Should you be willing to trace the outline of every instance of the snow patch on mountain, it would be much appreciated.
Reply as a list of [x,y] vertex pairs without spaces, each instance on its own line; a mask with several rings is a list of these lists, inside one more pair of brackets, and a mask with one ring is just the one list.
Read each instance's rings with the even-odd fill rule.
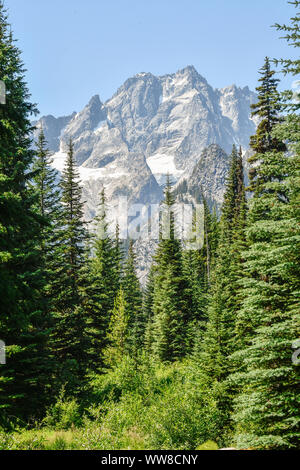
[[[79,175],[80,182],[84,185],[84,183],[93,180],[99,180],[103,178],[110,179],[114,179],[131,176],[126,169],[116,165],[117,164],[112,164],[102,168],[90,168],[82,166],[77,167]],[[64,169],[66,164],[67,153],[60,151],[53,155],[52,160],[52,167],[61,173]]]
[[150,156],[146,161],[157,181],[159,185],[164,185],[167,175],[170,175],[175,182],[183,175],[184,171],[176,168],[175,161],[175,157],[171,155],[157,153],[157,154]]
[[94,130],[94,133],[96,134],[100,133],[99,132],[102,128],[107,122],[106,120],[101,120],[98,124]]

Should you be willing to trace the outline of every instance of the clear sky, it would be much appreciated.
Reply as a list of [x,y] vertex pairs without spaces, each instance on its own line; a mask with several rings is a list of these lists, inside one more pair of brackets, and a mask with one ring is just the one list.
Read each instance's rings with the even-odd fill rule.
[[[23,53],[23,59],[28,70],[27,79],[33,99],[38,105],[41,114],[65,115],[81,109],[89,100],[93,94],[99,94],[103,101],[109,98],[126,79],[140,72],[151,72],[158,75],[174,72],[188,65],[194,65],[213,87],[222,87],[235,83],[239,86],[247,85],[253,90],[257,85],[257,71],[261,66],[265,56],[276,57],[290,56],[295,52],[282,40],[278,39],[280,34],[270,26],[276,22],[285,23],[295,13],[295,9],[284,0],[5,0],[14,34]],[[284,81],[285,87],[290,87],[292,79]]]

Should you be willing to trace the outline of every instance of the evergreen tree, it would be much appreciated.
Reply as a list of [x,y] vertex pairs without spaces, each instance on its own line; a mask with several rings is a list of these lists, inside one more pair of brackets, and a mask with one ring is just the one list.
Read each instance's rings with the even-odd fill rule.
[[155,273],[155,266],[156,265],[152,264],[149,272],[146,285],[143,294],[143,314],[145,321],[145,327],[144,344],[145,350],[148,356],[151,356],[152,352],[153,342],[153,319],[154,311],[153,313],[154,297]]
[[215,255],[218,233],[218,223],[216,213],[211,213],[208,206],[202,191],[201,192],[201,198],[203,202],[203,227],[197,227],[194,219],[193,224],[193,234],[201,229],[202,233],[198,233],[194,236],[202,237],[203,245],[200,249],[189,249],[188,244],[183,252],[183,270],[188,283],[187,293],[190,299],[190,312],[189,331],[187,332],[188,348],[188,352],[195,351],[200,344],[207,318],[207,309],[209,298],[211,275],[212,267],[215,261]]
[[108,366],[113,367],[120,363],[126,353],[126,346],[128,335],[128,323],[129,319],[128,315],[127,306],[122,288],[121,288],[115,300],[114,304],[114,308],[111,316],[110,323],[107,335],[108,343],[109,344],[104,351],[104,361]]
[[285,150],[285,145],[277,140],[272,134],[272,130],[281,120],[281,119],[278,113],[280,109],[280,96],[277,87],[279,80],[274,77],[275,71],[271,70],[269,57],[266,57],[264,65],[260,71],[261,77],[258,81],[262,84],[256,88],[258,95],[258,102],[250,106],[253,110],[252,117],[256,116],[259,117],[260,121],[255,135],[250,138],[250,145],[255,153],[249,160],[252,165],[249,174],[250,186],[249,190],[254,191],[254,188],[259,188],[260,184],[265,182],[266,176],[261,174],[259,180],[256,170],[256,164],[260,162],[261,155],[273,149],[281,150]]
[[[45,284],[42,292],[44,304],[43,308],[44,312],[43,314],[45,325],[48,325],[50,335],[48,339],[51,339],[51,333],[54,327],[54,322],[53,313],[55,310],[55,300],[56,296],[55,287],[57,279],[57,272],[59,264],[60,243],[62,228],[61,224],[62,210],[62,206],[60,200],[60,192],[57,186],[57,171],[51,167],[52,161],[43,130],[41,128],[36,145],[36,154],[32,168],[32,179],[30,184],[37,194],[37,210],[44,220],[44,224],[41,227],[39,249],[39,262],[45,276]],[[49,366],[51,365],[52,374],[54,377],[57,364],[53,359],[53,345],[49,340],[49,345],[52,351]],[[57,392],[56,388],[52,387],[52,395]]]
[[225,382],[229,374],[234,369],[230,356],[236,348],[235,327],[235,320],[240,301],[239,294],[239,279],[242,268],[242,261],[241,251],[244,238],[245,212],[246,207],[242,157],[234,145],[231,157],[231,163],[226,186],[220,222],[220,235],[216,261],[212,275],[211,297],[208,309],[208,322],[204,335],[202,349],[200,349],[200,357],[201,367],[210,382],[215,385],[220,394],[218,401],[218,405],[223,414],[223,421],[221,426],[229,426],[233,390],[229,389]]
[[181,243],[176,237],[174,209],[174,199],[172,195],[170,181],[168,180],[165,192],[165,198],[160,229],[160,239],[157,251],[155,256],[154,279],[153,310],[153,351],[155,356],[162,361],[173,361],[185,355],[187,346],[186,341],[186,333],[190,318],[189,303],[187,288],[187,282],[183,272],[182,261],[182,252]]
[[[299,47],[300,39],[300,26],[299,28],[300,19],[299,8],[300,4],[299,0],[293,0],[288,3],[293,5],[297,10],[294,16],[290,20],[290,24],[286,25],[286,24],[281,25],[277,23],[273,26],[279,31],[285,34],[282,39],[286,40],[289,46],[297,49]],[[291,90],[287,90],[282,93],[284,104],[281,104],[283,108],[288,110],[293,113],[299,110],[300,97],[299,88],[299,79],[296,83],[298,90],[295,91]],[[285,59],[274,59],[275,64],[283,66],[281,71],[284,75],[288,75],[299,78],[300,68],[300,59]]]
[[114,241],[109,231],[109,224],[107,218],[107,205],[104,187],[100,195],[100,202],[97,215],[94,220],[95,228],[92,245],[92,256],[89,262],[90,267],[88,284],[86,287],[86,304],[88,312],[88,334],[90,339],[89,364],[92,369],[98,369],[103,366],[103,351],[108,345],[108,338],[107,333],[110,322],[110,318],[114,308],[114,302],[120,288],[121,264],[121,251],[117,225],[116,232],[116,237]]
[[119,236],[117,226],[116,233],[116,238],[114,241],[109,231],[109,224],[107,218],[107,212],[105,191],[103,188],[100,198],[99,212],[95,219],[96,227],[96,231],[93,243],[93,250],[92,269],[94,274],[98,280],[99,298],[101,302],[105,320],[106,328],[108,327],[111,313],[114,307],[114,300],[118,293],[120,287],[121,267],[121,254]]
[[84,284],[84,266],[86,259],[86,251],[87,233],[83,219],[83,212],[82,191],[80,185],[78,172],[75,161],[73,144],[70,140],[65,168],[62,174],[62,179],[60,184],[62,193],[62,229],[59,240],[60,246],[58,256],[57,275],[53,289],[56,293],[55,306],[56,325],[54,333],[55,353],[62,367],[62,380],[71,373],[72,380],[80,377],[85,373],[86,363],[87,339],[85,334],[86,330],[86,320],[81,297],[81,288]]
[[[269,217],[270,208],[266,202],[269,196],[272,200],[273,195],[273,191],[269,189],[268,182],[272,188],[272,182],[279,181],[285,178],[285,157],[282,157],[282,152],[286,151],[286,145],[275,136],[274,130],[282,120],[278,113],[280,106],[280,98],[277,88],[278,80],[273,77],[275,72],[270,69],[270,64],[267,57],[262,73],[263,75],[259,81],[264,84],[257,88],[259,99],[257,104],[253,105],[255,112],[262,120],[258,126],[256,135],[250,138],[250,145],[256,154],[248,160],[251,165],[249,172],[250,187],[246,188],[253,193],[253,197],[247,223],[250,229],[252,223],[258,220],[267,220]],[[239,315],[237,325],[238,341],[245,341],[248,330],[251,337],[253,331],[253,327],[255,316],[250,315],[250,310],[246,311],[242,310]],[[285,200],[284,192],[281,199]],[[251,243],[248,236],[247,242]]]
[[[261,171],[265,174],[268,170],[268,179],[275,178],[261,187],[260,195],[251,201],[247,234],[249,248],[245,255],[244,301],[238,315],[238,327],[240,350],[235,354],[235,358],[242,366],[241,371],[234,379],[241,389],[237,400],[235,418],[237,425],[237,441],[239,446],[279,449],[293,447],[299,439],[299,422],[297,390],[299,386],[299,374],[291,360],[291,346],[299,335],[300,325],[298,302],[299,294],[299,252],[300,244],[299,221],[299,149],[294,158],[288,158],[284,153],[274,152],[268,153],[268,166],[263,164]],[[286,176],[278,181],[278,167]],[[276,130],[276,137],[281,133]]]
[[30,119],[37,109],[30,102],[30,97],[24,78],[25,71],[20,56],[19,50],[15,45],[2,1],[0,7],[0,80],[4,82],[6,89],[6,104],[0,104],[0,275],[0,339],[6,342],[7,364],[1,366],[0,391],[1,419],[6,415],[25,418],[42,413],[47,396],[47,390],[51,380],[49,376],[49,355],[47,341],[49,333],[43,317],[44,310],[41,292],[44,286],[44,274],[40,268],[39,257],[40,234],[43,221],[36,210],[37,196],[28,183],[32,177],[31,168],[34,154],[30,137],[32,129]]
[[[215,259],[216,249],[218,241],[218,222],[216,212],[211,213],[202,191],[201,196],[203,204],[203,233],[197,235],[202,237],[203,241],[203,246],[197,250],[186,249],[183,253],[183,268],[189,283],[191,302],[194,319],[197,321],[201,320],[203,322],[206,318],[207,305],[209,292],[211,272]],[[194,230],[198,230],[193,221]]]
[[[281,144],[263,150],[258,156],[259,163],[256,169],[257,180],[261,182],[255,189],[255,193],[250,205],[247,233],[248,250],[245,254],[244,300],[238,316],[240,347],[234,358],[242,364],[240,372],[232,376],[232,383],[237,383],[240,389],[235,408],[236,436],[238,446],[265,449],[281,449],[296,448],[299,442],[299,401],[298,397],[299,373],[291,358],[292,344],[299,335],[300,327],[299,305],[300,279],[299,273],[300,233],[299,229],[300,157],[299,115],[292,114],[285,117],[284,122],[274,127],[270,139]],[[294,73],[295,67],[299,67],[299,62],[284,61],[285,70]],[[292,19],[292,34],[300,34],[293,28],[300,23],[298,13],[298,20]],[[281,150],[287,140],[290,156]],[[293,104],[289,109],[296,109]],[[284,30],[291,31],[287,26]]]
[[135,358],[141,350],[144,344],[145,322],[144,312],[142,306],[142,295],[140,285],[136,273],[135,266],[136,262],[133,243],[131,240],[130,243],[127,260],[124,268],[124,272],[122,280],[122,287],[124,294],[125,301],[127,305],[128,319],[128,346],[130,352]]
[[59,256],[59,250],[62,225],[61,221],[62,215],[62,207],[60,199],[61,197],[57,182],[58,175],[56,170],[51,167],[52,160],[47,145],[44,133],[42,128],[36,143],[36,156],[32,168],[33,177],[30,183],[36,192],[38,197],[37,204],[37,210],[44,219],[44,224],[41,228],[40,239],[40,261],[47,273],[47,283],[45,290],[48,303],[56,296],[52,284],[57,276],[57,263]]

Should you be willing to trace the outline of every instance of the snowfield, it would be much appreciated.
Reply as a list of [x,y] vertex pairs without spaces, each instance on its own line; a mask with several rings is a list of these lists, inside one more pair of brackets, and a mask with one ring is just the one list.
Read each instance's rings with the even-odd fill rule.
[[157,153],[147,159],[147,163],[151,171],[159,184],[163,184],[168,174],[173,177],[177,181],[181,177],[185,170],[180,170],[176,168],[174,156],[165,154]]
[[[119,178],[130,175],[124,168],[117,167],[114,163],[102,168],[89,168],[82,166],[77,167],[79,172],[81,183],[92,180],[97,180],[103,178],[109,179],[110,178]],[[65,166],[67,155],[65,152],[60,151],[53,155],[52,160],[52,167],[61,172],[62,172]]]

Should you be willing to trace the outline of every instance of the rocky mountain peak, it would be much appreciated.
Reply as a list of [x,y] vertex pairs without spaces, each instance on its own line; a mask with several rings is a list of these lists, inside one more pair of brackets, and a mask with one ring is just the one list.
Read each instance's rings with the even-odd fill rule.
[[93,96],[84,109],[64,121],[65,126],[58,125],[58,120],[43,118],[49,124],[46,137],[50,136],[50,148],[57,154],[53,157],[60,169],[70,137],[74,143],[75,154],[86,190],[90,213],[93,209],[94,200],[103,184],[107,186],[109,194],[114,197],[121,192],[133,200],[145,202],[147,193],[149,201],[160,200],[167,173],[175,183],[191,177],[195,164],[199,162],[202,173],[194,173],[194,182],[198,178],[211,199],[219,204],[222,198],[222,187],[227,167],[225,153],[230,153],[233,143],[247,151],[249,138],[255,131],[256,124],[251,117],[250,104],[256,100],[256,96],[248,87],[242,88],[233,85],[217,90],[213,89],[191,64],[175,73],[161,76],[156,76],[150,73],[142,72],[128,79],[117,91],[114,95],[103,104],[98,95]]

